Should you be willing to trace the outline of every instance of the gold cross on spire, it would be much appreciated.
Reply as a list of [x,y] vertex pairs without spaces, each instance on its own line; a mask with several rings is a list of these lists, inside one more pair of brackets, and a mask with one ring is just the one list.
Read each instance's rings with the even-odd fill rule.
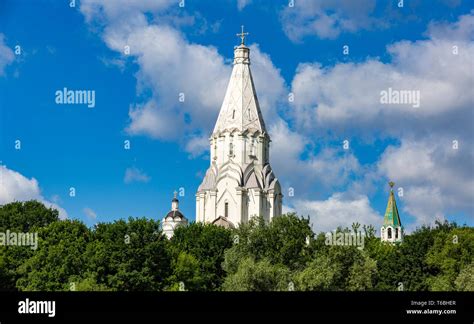
[[244,33],[244,25],[242,25],[241,28],[241,33],[236,34],[237,36],[241,38],[241,45],[245,45],[245,37],[250,34],[248,32]]
[[389,184],[392,189],[395,184],[393,181],[392,181],[390,181]]

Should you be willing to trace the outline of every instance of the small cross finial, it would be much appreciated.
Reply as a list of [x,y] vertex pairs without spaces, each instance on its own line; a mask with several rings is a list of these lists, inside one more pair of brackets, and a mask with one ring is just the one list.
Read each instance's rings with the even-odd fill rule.
[[389,182],[390,188],[394,188],[392,187],[396,184],[392,181]]
[[177,192],[175,189],[174,193],[174,197],[176,200],[177,196]]
[[242,25],[241,28],[241,33],[236,34],[237,36],[241,38],[241,45],[245,45],[245,36],[249,35],[249,33],[248,32],[244,33],[244,25]]

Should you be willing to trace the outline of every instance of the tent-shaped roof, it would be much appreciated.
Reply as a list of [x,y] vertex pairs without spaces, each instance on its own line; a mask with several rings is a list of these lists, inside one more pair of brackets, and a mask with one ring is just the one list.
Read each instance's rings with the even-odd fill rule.
[[391,188],[390,191],[389,199],[387,205],[386,211],[384,217],[384,221],[383,226],[385,227],[389,226],[396,227],[402,226],[395,198],[393,191],[394,182],[389,182]]

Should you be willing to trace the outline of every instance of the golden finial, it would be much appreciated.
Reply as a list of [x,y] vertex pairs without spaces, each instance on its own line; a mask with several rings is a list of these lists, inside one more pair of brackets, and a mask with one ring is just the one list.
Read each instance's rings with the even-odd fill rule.
[[390,180],[389,185],[391,189],[394,187],[395,183],[392,181],[391,182]]

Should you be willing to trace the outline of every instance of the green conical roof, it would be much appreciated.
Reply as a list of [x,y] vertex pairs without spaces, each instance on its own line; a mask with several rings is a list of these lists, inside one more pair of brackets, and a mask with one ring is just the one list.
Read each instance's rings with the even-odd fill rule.
[[398,210],[396,203],[395,197],[393,192],[393,188],[394,182],[389,182],[390,186],[391,186],[389,198],[386,210],[384,217],[384,227],[389,226],[395,227],[402,226],[399,215]]

